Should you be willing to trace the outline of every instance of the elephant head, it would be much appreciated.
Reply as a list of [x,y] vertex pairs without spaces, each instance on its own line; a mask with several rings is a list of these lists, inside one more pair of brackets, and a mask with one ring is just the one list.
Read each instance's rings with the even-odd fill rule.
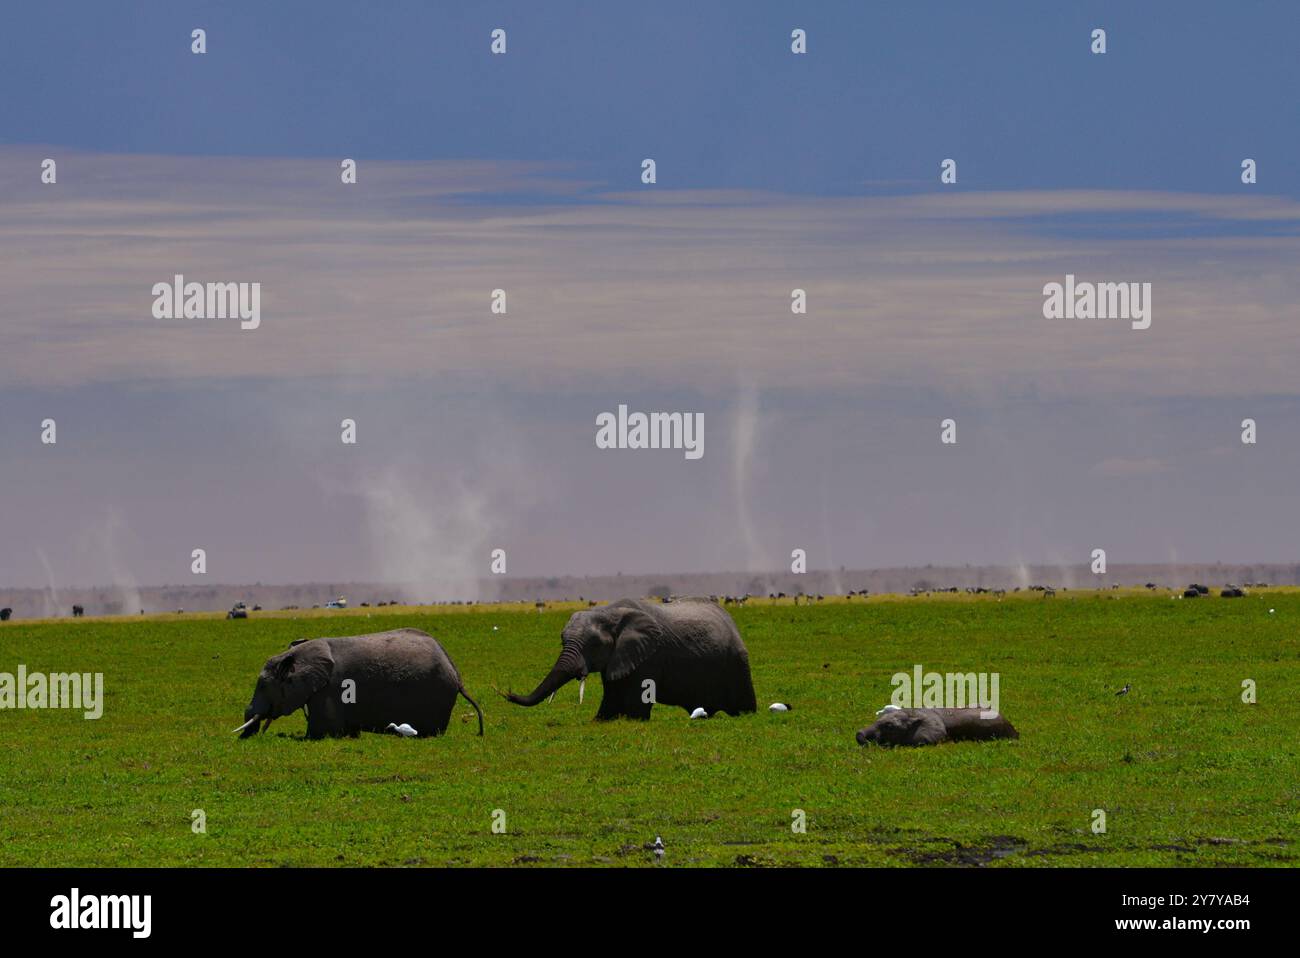
[[320,640],[296,643],[292,648],[267,660],[259,676],[252,699],[245,712],[245,724],[235,730],[244,739],[259,732],[258,723],[264,720],[261,731],[265,731],[273,719],[288,715],[305,706],[310,697],[327,685],[334,666],[334,660],[327,642]]
[[934,744],[944,740],[947,734],[942,719],[930,711],[915,709],[898,709],[884,712],[873,724],[860,730],[855,737],[860,746],[872,743],[880,745],[917,745]]
[[575,678],[581,682],[579,696],[581,702],[586,675],[599,671],[607,681],[615,681],[626,677],[658,650],[663,633],[655,619],[635,602],[624,600],[604,607],[576,612],[570,618],[563,631],[561,652],[551,670],[532,693],[522,696],[509,691],[504,697],[516,704],[532,707]]

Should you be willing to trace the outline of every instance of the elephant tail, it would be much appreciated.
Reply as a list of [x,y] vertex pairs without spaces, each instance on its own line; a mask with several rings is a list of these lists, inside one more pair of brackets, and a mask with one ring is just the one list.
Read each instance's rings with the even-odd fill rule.
[[483,717],[482,712],[479,706],[467,693],[462,685],[458,691],[469,703],[475,710],[478,716],[479,730],[478,732],[479,736],[483,736]]

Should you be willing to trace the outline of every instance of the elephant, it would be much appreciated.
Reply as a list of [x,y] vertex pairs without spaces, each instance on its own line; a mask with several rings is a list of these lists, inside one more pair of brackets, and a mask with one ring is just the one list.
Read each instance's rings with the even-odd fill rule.
[[383,732],[390,723],[410,723],[421,738],[445,732],[458,694],[464,697],[478,714],[479,735],[483,734],[483,715],[477,703],[467,694],[458,671],[436,638],[414,628],[362,635],[296,640],[288,650],[269,658],[261,671],[242,726],[235,730],[244,739],[266,729],[274,719],[305,709],[308,738],[358,736],[362,731]]
[[1019,739],[1019,733],[1006,718],[995,713],[989,718],[980,718],[984,711],[978,708],[909,708],[905,709],[891,709],[882,713],[873,724],[857,732],[856,739],[860,746],[872,742],[882,745],[901,745],[916,746],[936,744],[946,741],[988,740],[1002,738]]
[[757,705],[750,673],[748,652],[730,615],[709,599],[686,598],[662,604],[624,598],[602,607],[574,612],[561,634],[562,649],[550,672],[531,694],[502,693],[511,703],[533,707],[573,678],[580,681],[579,698],[581,702],[586,676],[594,671],[602,674],[603,698],[595,719],[606,720],[622,717],[648,720],[654,704],[678,706],[689,712],[702,707],[710,714],[720,711],[733,715],[756,712]]

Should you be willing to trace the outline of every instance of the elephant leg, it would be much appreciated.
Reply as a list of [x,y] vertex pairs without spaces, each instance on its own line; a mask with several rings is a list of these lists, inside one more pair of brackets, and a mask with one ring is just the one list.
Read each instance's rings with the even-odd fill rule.
[[740,713],[751,713],[757,711],[757,702],[748,668],[746,668],[741,679],[743,683],[739,695],[738,708]]
[[617,701],[619,697],[607,684],[603,691],[602,702],[595,717],[596,721],[607,721],[620,717],[621,712]]
[[327,736],[340,734],[342,729],[342,717],[339,713],[341,706],[329,689],[325,689],[310,698],[305,709],[307,717],[307,738],[312,739],[319,739]]
[[736,715],[757,711],[757,703],[747,657],[742,656],[734,661],[723,678],[734,710],[728,710],[729,714]]
[[630,700],[625,709],[625,713],[628,718],[644,721],[650,720],[653,703],[641,701],[641,689],[637,688],[629,695]]
[[653,687],[658,690],[660,683],[658,676],[634,676],[627,681],[624,699],[624,714],[630,718],[643,721],[649,721],[653,707],[658,701],[658,692],[650,702],[645,700],[650,696],[642,684],[646,679],[650,679],[655,683]]
[[431,724],[435,734],[445,734],[451,725],[460,692],[458,687],[447,689],[445,700],[438,703],[434,720]]
[[604,683],[604,693],[601,705],[596,717],[597,720],[608,720],[621,717],[643,720],[649,720],[653,703],[642,701],[641,677],[634,676],[621,681]]
[[706,677],[697,675],[691,691],[685,694],[679,694],[672,704],[681,705],[688,713],[701,706],[710,714],[723,713],[733,717],[756,711],[754,694],[747,672],[739,673],[735,668],[715,668]]
[[421,726],[418,727],[418,737],[433,737],[445,734],[449,726],[453,709],[449,707],[444,713],[441,709],[427,714],[423,717]]

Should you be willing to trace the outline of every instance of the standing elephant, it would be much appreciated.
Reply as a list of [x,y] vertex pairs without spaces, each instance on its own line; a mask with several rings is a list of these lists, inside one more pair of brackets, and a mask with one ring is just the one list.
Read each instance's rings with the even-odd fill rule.
[[910,708],[885,710],[873,724],[860,730],[855,737],[860,746],[872,742],[882,745],[902,745],[915,746],[936,744],[946,741],[981,740],[1004,738],[1019,739],[1019,733],[1001,714],[994,714],[989,718],[982,718],[983,710],[976,708]]
[[733,715],[756,711],[747,650],[730,615],[709,599],[680,599],[664,605],[626,599],[601,607],[573,613],[563,631],[561,652],[551,671],[529,695],[504,694],[514,704],[533,706],[573,679],[580,680],[580,702],[587,674],[598,671],[602,675],[603,699],[596,716],[599,721],[621,717],[649,720],[653,704],[677,705],[689,712],[701,707],[710,714],[720,711]]
[[264,732],[271,721],[303,708],[307,717],[307,738],[357,736],[361,731],[383,732],[390,723],[412,725],[421,737],[441,734],[446,730],[458,694],[464,696],[478,714],[479,735],[483,735],[483,717],[478,705],[466,692],[457,669],[435,638],[414,628],[365,635],[297,640],[288,650],[268,659],[260,674],[242,726],[236,730],[242,739],[257,733],[260,720]]

